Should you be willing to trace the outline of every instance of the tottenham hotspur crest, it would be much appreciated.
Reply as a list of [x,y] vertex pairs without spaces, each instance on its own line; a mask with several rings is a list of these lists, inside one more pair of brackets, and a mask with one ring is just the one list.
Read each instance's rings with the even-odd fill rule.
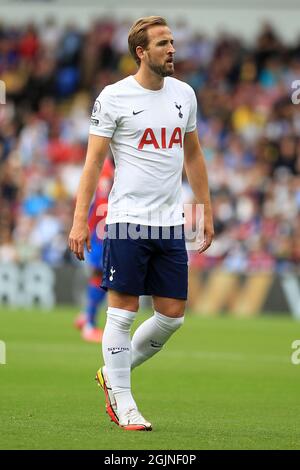
[[181,111],[182,105],[178,105],[175,101],[175,105],[179,112],[178,116],[180,117],[178,118],[183,118],[183,115]]
[[114,275],[114,274],[116,271],[113,267],[113,265],[110,269],[110,274],[111,274],[109,278],[110,281],[113,281]]

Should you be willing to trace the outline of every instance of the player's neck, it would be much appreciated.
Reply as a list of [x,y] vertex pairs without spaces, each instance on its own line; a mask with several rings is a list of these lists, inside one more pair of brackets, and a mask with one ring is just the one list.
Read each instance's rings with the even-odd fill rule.
[[137,81],[143,88],[155,91],[162,89],[164,85],[164,77],[161,77],[154,73],[144,71],[141,67],[136,74],[135,73],[134,77]]

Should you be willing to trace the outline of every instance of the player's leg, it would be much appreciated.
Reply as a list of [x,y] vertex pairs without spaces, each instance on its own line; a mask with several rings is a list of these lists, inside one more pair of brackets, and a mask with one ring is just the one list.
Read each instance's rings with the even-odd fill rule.
[[108,303],[107,318],[102,341],[102,349],[106,370],[117,405],[118,410],[118,414],[122,414],[127,408],[137,408],[131,392],[131,377],[130,373],[131,363],[131,340],[130,333],[131,327],[135,319],[139,304],[139,297],[128,295],[109,289],[108,292]]
[[102,276],[102,266],[103,244],[102,240],[98,237],[96,230],[92,233],[91,240],[91,251],[89,252],[85,249],[85,254],[86,262],[90,270],[90,274],[86,291],[86,302],[84,314],[84,323],[82,329],[82,336],[84,340],[92,342],[101,342],[103,331],[97,327],[97,317],[101,303],[105,300],[106,292],[101,288]]
[[121,427],[127,430],[151,430],[151,425],[139,412],[131,391],[131,345],[130,330],[136,314],[138,310],[138,297],[119,293],[110,289],[108,292],[108,305],[107,318],[102,341],[102,350],[105,363],[105,367],[97,373],[98,381],[104,390],[106,397],[106,407],[109,414],[113,421]]
[[187,255],[185,245],[183,227],[179,234],[179,239],[175,238],[175,231],[171,231],[169,239],[162,239],[156,243],[159,250],[159,255],[154,257],[149,264],[149,269],[147,279],[147,286],[152,296],[153,300],[154,314],[139,326],[132,339],[132,369],[133,369],[160,351],[175,331],[177,331],[184,322],[184,313],[187,296],[187,282],[188,278]]
[[103,333],[101,329],[97,327],[97,316],[100,306],[104,300],[106,296],[106,292],[100,287],[102,280],[102,270],[93,268],[90,278],[89,278],[86,295],[85,320],[85,324],[82,331],[82,336],[84,340],[97,342],[101,341]]
[[[105,365],[103,372],[107,377],[111,391],[111,401],[115,400],[117,408],[116,415],[120,425],[126,429],[141,430],[151,429],[151,425],[139,413],[131,391],[131,343],[130,330],[139,306],[139,295],[143,294],[144,278],[146,271],[146,255],[138,242],[130,240],[108,237],[104,241],[104,272],[102,286],[108,290],[108,305],[107,318],[102,341],[102,348]],[[108,382],[106,385],[108,390]]]
[[86,314],[86,324],[92,328],[96,327],[97,321],[97,317],[98,309],[100,305],[103,301],[105,297],[105,291],[100,287],[102,282],[102,272],[103,242],[98,236],[96,230],[92,233],[91,240],[91,250],[89,253],[86,249],[85,255],[86,257],[86,261],[90,267],[91,271],[91,276],[90,274],[87,290],[87,300],[85,312]]
[[134,334],[132,340],[132,370],[153,356],[160,351],[169,339],[182,325],[184,321],[184,317],[185,301],[183,300],[153,296],[153,300],[154,314],[148,319],[141,324]]
[[88,326],[93,327],[97,327],[97,317],[98,309],[104,299],[106,295],[105,291],[100,287],[102,280],[102,271],[99,269],[94,269],[89,279],[87,291],[87,302],[85,311],[86,313],[86,322]]

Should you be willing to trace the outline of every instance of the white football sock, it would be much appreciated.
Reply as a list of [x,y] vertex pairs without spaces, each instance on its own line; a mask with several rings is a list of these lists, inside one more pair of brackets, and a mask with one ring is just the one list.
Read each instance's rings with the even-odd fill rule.
[[163,346],[174,332],[184,323],[184,317],[174,318],[163,315],[156,311],[155,311],[153,316],[145,321],[138,327],[133,336],[131,344],[132,350],[132,359],[131,368],[133,369],[154,355],[161,350]]
[[137,408],[136,404],[131,393],[131,343],[130,332],[131,326],[135,318],[135,313],[127,310],[109,307],[107,311],[107,319],[103,335],[102,344],[103,355],[107,373],[116,401],[119,416],[129,408]]

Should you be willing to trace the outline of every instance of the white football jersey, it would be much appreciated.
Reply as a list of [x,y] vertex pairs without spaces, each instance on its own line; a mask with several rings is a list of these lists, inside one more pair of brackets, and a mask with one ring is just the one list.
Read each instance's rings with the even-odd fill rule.
[[172,226],[184,223],[183,207],[181,194],[183,161],[184,157],[183,142],[185,133],[194,131],[196,127],[197,102],[193,89],[187,84],[171,77],[164,78],[164,87],[157,91],[144,89],[132,75],[104,88],[95,102],[91,120],[90,133],[111,138],[111,148],[115,163],[115,178],[109,197],[106,223],[126,222],[154,226]]

